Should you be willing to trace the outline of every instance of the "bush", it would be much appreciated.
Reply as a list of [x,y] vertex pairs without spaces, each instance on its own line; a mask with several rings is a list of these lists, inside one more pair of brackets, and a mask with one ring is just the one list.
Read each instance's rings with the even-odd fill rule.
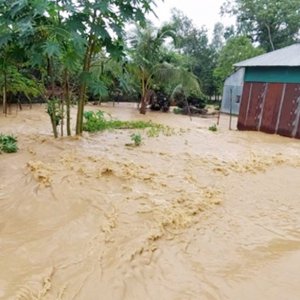
[[131,135],[131,139],[134,143],[135,146],[140,146],[142,142],[142,138],[140,134],[139,133],[135,133]]
[[174,108],[173,111],[174,114],[182,114],[183,113],[183,109],[181,108]]
[[11,135],[8,135],[0,134],[0,153],[2,152],[9,153],[13,153],[17,152],[18,148],[17,143],[17,138]]
[[93,112],[89,111],[84,113],[84,118],[85,120],[83,125],[83,129],[84,131],[93,132],[102,131],[110,129],[143,129],[151,127],[156,126],[156,125],[149,121],[145,122],[146,121],[124,121],[116,120],[112,119],[108,120],[105,119],[105,116],[103,111]]
[[[110,119],[108,120],[106,119],[103,111],[94,112],[90,111],[84,113],[84,119],[83,130],[90,132],[95,132],[107,130],[120,129],[142,129],[140,130],[146,129],[147,137],[157,137],[161,134],[166,136],[170,136],[174,134],[174,130],[170,127],[159,124],[154,123],[150,121],[123,121],[114,119],[113,120],[109,114]],[[137,141],[140,138],[136,137]]]

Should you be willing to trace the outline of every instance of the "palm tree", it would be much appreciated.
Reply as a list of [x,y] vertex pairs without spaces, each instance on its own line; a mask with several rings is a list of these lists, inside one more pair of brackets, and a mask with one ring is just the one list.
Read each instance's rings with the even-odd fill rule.
[[200,88],[197,78],[190,72],[179,65],[176,66],[163,60],[164,43],[167,38],[171,38],[174,42],[176,39],[174,33],[170,28],[166,26],[159,29],[154,28],[149,22],[145,28],[137,27],[132,35],[129,39],[131,47],[128,51],[131,59],[130,63],[128,65],[128,69],[136,78],[139,83],[140,81],[141,98],[140,113],[145,114],[147,103],[149,103],[149,98],[151,94],[151,89],[155,84],[172,86],[174,90],[180,84],[187,95],[192,92],[197,95],[201,94]]

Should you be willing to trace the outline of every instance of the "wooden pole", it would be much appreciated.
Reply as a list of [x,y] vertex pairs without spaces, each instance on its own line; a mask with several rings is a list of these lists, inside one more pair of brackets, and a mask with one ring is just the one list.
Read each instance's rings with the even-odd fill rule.
[[221,112],[222,102],[222,98],[221,101],[219,103],[219,107],[217,120],[217,124],[219,127],[220,121]]
[[230,88],[230,117],[229,126],[229,130],[232,130],[232,108],[233,104],[232,93],[232,88]]

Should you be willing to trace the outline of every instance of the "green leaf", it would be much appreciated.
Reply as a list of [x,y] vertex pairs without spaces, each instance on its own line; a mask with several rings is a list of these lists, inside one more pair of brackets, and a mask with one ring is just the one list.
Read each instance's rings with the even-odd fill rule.
[[5,34],[1,34],[0,37],[0,47],[2,47],[12,40],[12,35],[8,33],[3,33]]
[[42,15],[47,11],[49,2],[48,1],[40,0],[36,0],[34,1],[33,2],[33,12],[34,12],[33,16],[35,17],[39,15],[41,16]]
[[110,35],[104,26],[104,24],[99,25],[95,24],[92,24],[91,27],[92,32],[94,32],[97,36],[97,37],[102,39],[104,40],[111,39]]
[[93,6],[94,9],[100,10],[102,14],[106,14],[111,11],[110,8],[110,4],[109,2],[111,1],[105,0],[100,0],[102,1],[97,1]]
[[123,45],[119,43],[113,43],[109,42],[105,44],[107,52],[111,55],[113,59],[118,59],[124,55],[123,50]]
[[99,96],[104,97],[108,96],[108,90],[106,86],[102,81],[98,80],[99,81],[94,80],[90,83],[89,87],[91,91],[94,96]]
[[44,51],[44,54],[48,55],[49,57],[58,56],[62,53],[61,52],[60,46],[57,42],[53,41],[46,41],[43,47]]

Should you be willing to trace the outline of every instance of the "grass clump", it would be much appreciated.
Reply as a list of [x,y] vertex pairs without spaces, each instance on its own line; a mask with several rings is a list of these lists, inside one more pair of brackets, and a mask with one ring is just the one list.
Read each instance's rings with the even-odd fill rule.
[[14,153],[18,151],[17,140],[17,138],[11,135],[0,134],[0,153],[4,152],[5,153]]
[[174,114],[183,114],[183,109],[181,108],[174,108],[173,111]]
[[150,137],[158,137],[161,133],[165,136],[170,136],[174,134],[176,134],[175,133],[174,129],[168,126],[166,126],[158,124],[154,124],[154,126],[150,127],[147,131],[147,136]]
[[217,132],[218,129],[216,124],[214,124],[208,128],[210,130],[208,131]]
[[112,119],[107,120],[105,117],[105,113],[103,111],[91,112],[93,111],[89,111],[84,113],[84,119],[83,130],[86,131],[91,132],[95,132],[107,130],[112,129],[143,129],[155,126],[155,124],[150,121],[144,122],[146,121],[124,121]]
[[166,136],[170,136],[174,134],[174,130],[168,126],[164,126],[160,124],[156,124],[150,121],[123,121],[115,119],[112,119],[109,114],[109,119],[105,119],[105,113],[102,111],[93,112],[89,111],[84,113],[84,119],[83,130],[90,132],[95,132],[107,130],[120,129],[147,129],[147,137],[158,137],[161,133]]

